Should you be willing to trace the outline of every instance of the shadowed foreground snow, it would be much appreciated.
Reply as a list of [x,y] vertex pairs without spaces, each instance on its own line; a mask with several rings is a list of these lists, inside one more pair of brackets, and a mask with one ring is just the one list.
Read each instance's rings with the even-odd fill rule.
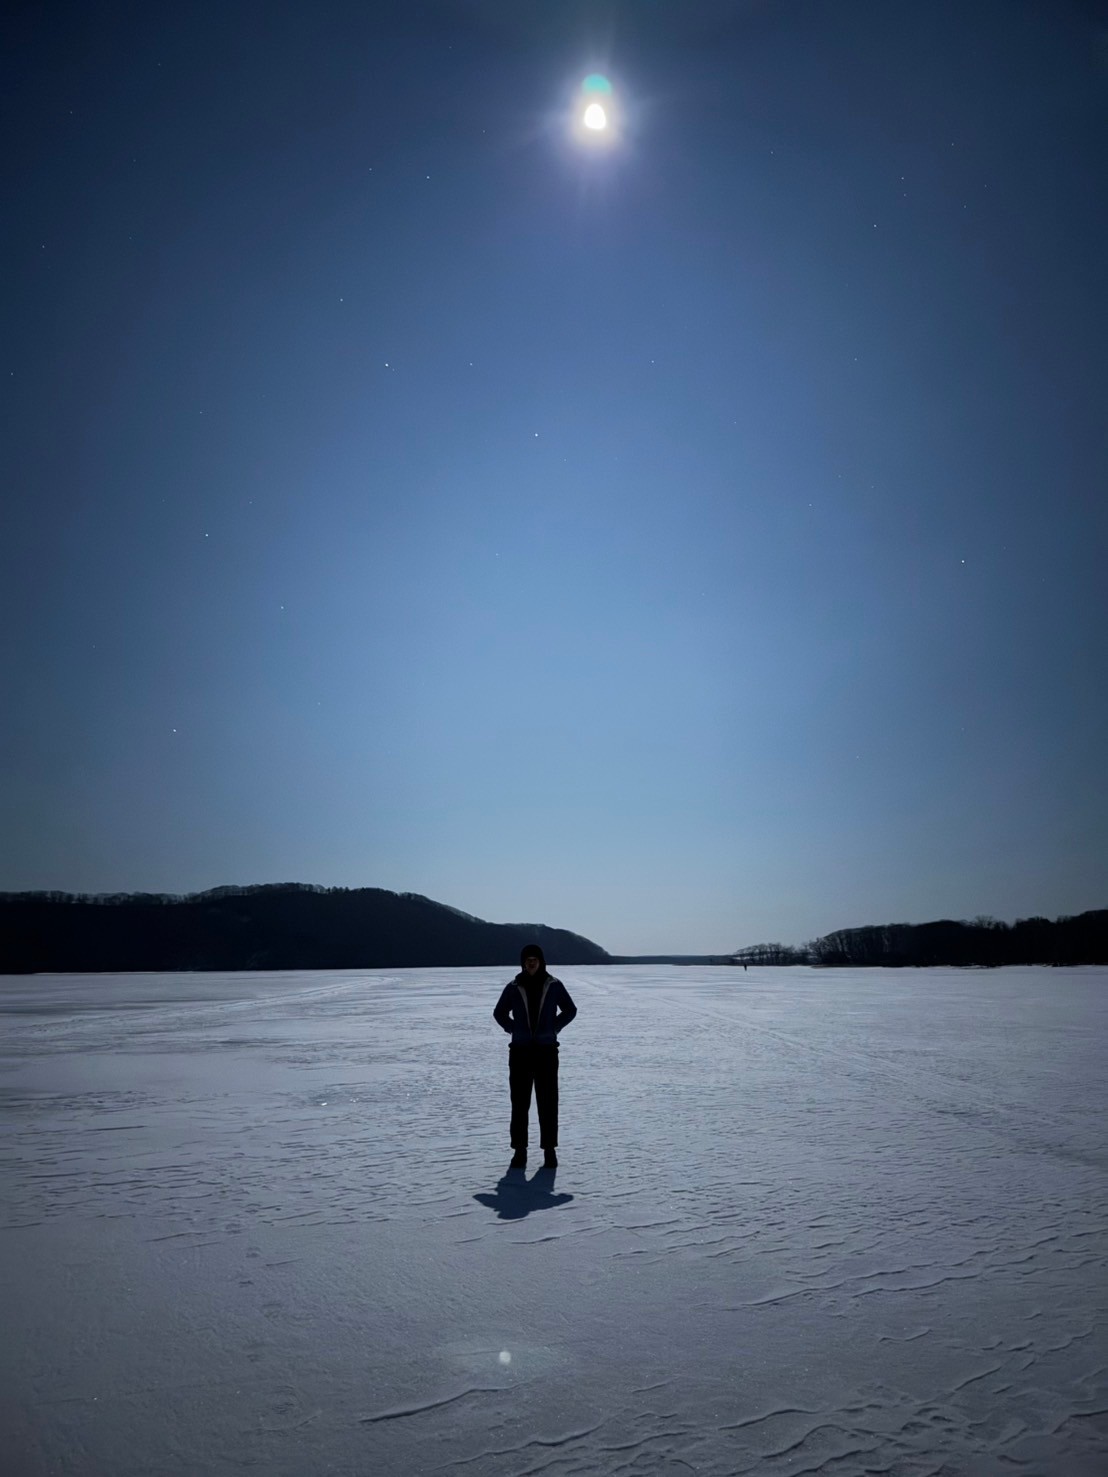
[[[581,1013],[562,1035],[560,1169],[509,1173],[507,1043],[490,1012],[512,970],[8,978],[0,981],[3,1192],[0,1382],[5,1474],[175,1474],[512,1474],[1037,1474],[1100,1477],[1108,1470],[1108,1135],[1108,970],[844,971],[557,967]],[[541,1162],[532,1106],[532,1163]]]

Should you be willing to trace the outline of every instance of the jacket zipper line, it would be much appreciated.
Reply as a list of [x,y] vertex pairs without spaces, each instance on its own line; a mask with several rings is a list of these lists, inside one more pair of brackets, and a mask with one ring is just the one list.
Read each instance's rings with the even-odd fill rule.
[[530,1013],[525,987],[521,984],[517,985],[523,998],[525,1010],[533,1039],[537,1036],[537,1027],[549,988],[550,983],[549,979],[544,981],[542,993],[536,1015],[535,1023],[531,1024]]

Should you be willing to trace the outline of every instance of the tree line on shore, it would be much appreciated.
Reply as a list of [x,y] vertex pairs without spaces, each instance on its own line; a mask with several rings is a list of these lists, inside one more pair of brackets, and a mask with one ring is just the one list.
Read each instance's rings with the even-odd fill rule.
[[[494,924],[417,894],[292,883],[221,887],[194,894],[72,894],[61,892],[0,893],[0,973],[457,967],[516,967],[521,946],[538,941],[552,965],[635,963],[633,956],[614,956],[582,935],[537,924]],[[753,945],[728,955],[679,956],[683,962],[767,966],[896,967],[1108,964],[1108,912],[1108,908],[1052,920],[1035,916],[1009,924],[990,918],[876,925],[838,930],[798,947],[778,943]]]
[[1006,965],[1108,965],[1108,908],[1050,920],[1043,917],[1022,918],[1011,924],[983,915],[970,921],[940,920],[919,924],[897,923],[836,930],[799,948],[778,944],[762,944],[740,950],[732,957],[736,963],[771,965],[807,964],[826,967],[998,967]]

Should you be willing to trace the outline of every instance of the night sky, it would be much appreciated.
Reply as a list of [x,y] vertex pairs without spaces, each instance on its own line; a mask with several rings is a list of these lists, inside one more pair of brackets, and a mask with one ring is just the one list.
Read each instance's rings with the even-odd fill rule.
[[[709,952],[873,922],[1068,913],[1108,905],[1108,7],[1085,0],[825,3],[373,3],[109,4],[9,9],[5,50],[0,588],[3,602],[0,888],[184,892],[227,883],[298,881],[416,891],[488,919],[569,927],[615,952]],[[610,78],[611,128],[587,141],[574,130],[589,73]]]

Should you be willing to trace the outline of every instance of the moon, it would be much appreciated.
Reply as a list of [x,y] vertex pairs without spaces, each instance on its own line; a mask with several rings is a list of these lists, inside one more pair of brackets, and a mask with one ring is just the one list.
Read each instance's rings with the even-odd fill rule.
[[606,151],[615,145],[623,131],[620,106],[610,80],[602,74],[593,72],[580,81],[577,98],[571,109],[571,131],[577,143],[591,150],[600,149]]

